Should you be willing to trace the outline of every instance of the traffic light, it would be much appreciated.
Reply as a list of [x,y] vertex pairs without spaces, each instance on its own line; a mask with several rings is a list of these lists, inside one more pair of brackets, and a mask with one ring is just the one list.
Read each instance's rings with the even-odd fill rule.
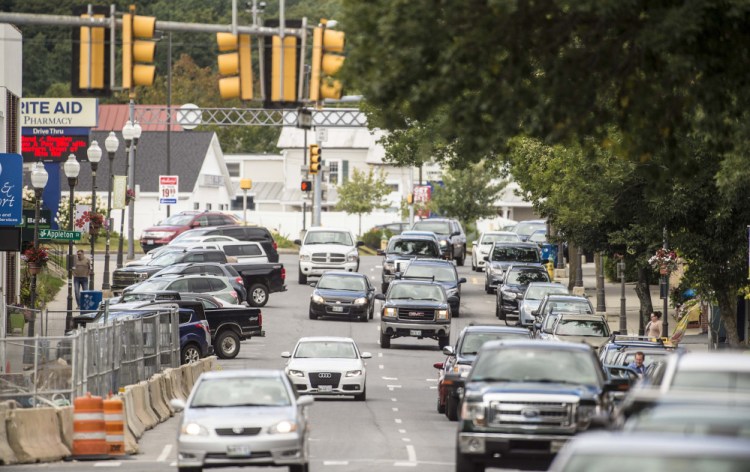
[[153,85],[155,74],[154,60],[156,43],[154,39],[156,17],[139,16],[134,14],[136,6],[130,5],[130,13],[123,15],[122,84],[123,88],[129,89],[135,86],[149,86]]
[[413,193],[409,193],[408,195],[407,193],[407,204],[412,205],[414,202],[414,197]]
[[300,190],[304,192],[310,192],[312,189],[312,182],[308,180],[302,180],[301,183]]
[[[297,74],[297,38],[293,36],[285,36],[282,43],[282,38],[279,36],[272,36],[272,59],[271,82],[271,101],[276,102],[296,102]],[[282,89],[282,55],[283,57],[283,92]]]
[[316,144],[311,144],[309,147],[309,172],[314,175],[318,173],[322,165],[320,147]]
[[343,84],[334,78],[343,65],[345,59],[343,55],[345,42],[345,33],[326,28],[325,20],[321,20],[322,25],[313,29],[313,44],[309,99],[313,101],[319,101],[325,99],[340,99],[343,94]]
[[230,33],[220,32],[217,35],[218,50],[226,53],[218,55],[218,68],[220,75],[225,76],[219,79],[219,89],[222,99],[240,98],[242,100],[253,100],[253,82],[251,60],[251,35],[243,34],[236,36]]
[[[105,46],[109,44],[106,38],[105,27],[81,27],[78,31],[78,76],[73,88],[78,91],[85,91],[92,92],[109,90],[108,78],[109,74],[108,66],[109,62]],[[85,13],[80,15],[83,18],[106,18],[106,14],[92,14]]]

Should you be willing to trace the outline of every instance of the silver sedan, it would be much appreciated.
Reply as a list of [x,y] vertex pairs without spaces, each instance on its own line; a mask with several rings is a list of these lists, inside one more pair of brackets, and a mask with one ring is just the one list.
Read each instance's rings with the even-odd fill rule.
[[296,398],[293,388],[283,372],[276,370],[210,371],[201,375],[186,402],[172,399],[171,404],[178,410],[184,410],[178,432],[177,444],[178,454],[178,468],[180,472],[199,472],[204,468],[246,466],[288,466],[290,472],[307,472],[309,463],[307,414],[304,409],[314,401],[311,397]]

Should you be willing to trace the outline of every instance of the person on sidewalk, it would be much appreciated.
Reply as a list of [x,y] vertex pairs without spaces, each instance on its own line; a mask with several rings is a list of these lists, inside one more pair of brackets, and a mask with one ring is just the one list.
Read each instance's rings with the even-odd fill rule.
[[627,367],[632,369],[637,372],[640,377],[644,376],[645,371],[645,367],[644,363],[645,359],[645,354],[640,351],[636,352],[634,361],[630,363]]
[[661,318],[662,314],[659,310],[650,315],[650,319],[649,323],[645,326],[645,333],[647,337],[654,338],[659,338],[662,336],[662,332],[663,326]]
[[85,251],[78,249],[76,258],[74,259],[73,274],[73,283],[77,307],[80,309],[80,290],[88,290],[88,285],[91,268],[91,262],[89,258],[85,256]]

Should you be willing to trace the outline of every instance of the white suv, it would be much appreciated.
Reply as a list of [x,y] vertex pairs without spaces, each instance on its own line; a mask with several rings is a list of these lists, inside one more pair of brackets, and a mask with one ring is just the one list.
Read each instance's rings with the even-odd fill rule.
[[295,239],[294,243],[300,246],[299,257],[299,274],[298,278],[299,284],[307,284],[307,276],[319,276],[330,270],[341,270],[356,272],[359,267],[359,260],[358,247],[363,245],[363,241],[356,241],[352,233],[348,229],[320,227],[312,227],[307,230],[303,241]]

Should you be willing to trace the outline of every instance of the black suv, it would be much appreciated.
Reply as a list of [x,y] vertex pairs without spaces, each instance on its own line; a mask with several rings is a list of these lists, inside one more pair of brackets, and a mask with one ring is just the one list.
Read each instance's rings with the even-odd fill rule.
[[460,317],[461,284],[466,283],[466,278],[459,278],[456,268],[452,262],[440,259],[419,259],[411,262],[404,272],[399,277],[404,280],[413,279],[429,280],[441,284],[445,290],[447,296],[456,299],[451,304],[451,313],[453,317]]
[[541,260],[539,246],[534,243],[510,242],[494,242],[492,247],[485,259],[485,292],[489,294],[494,292],[499,284],[502,283],[506,269],[513,264],[536,264],[541,266],[542,262]]
[[224,225],[209,229],[201,234],[204,236],[215,235],[222,235],[232,237],[241,241],[260,242],[266,253],[269,262],[274,263],[279,262],[279,257],[277,249],[277,244],[269,230],[264,227],[256,226]]
[[128,266],[117,269],[113,272],[111,290],[118,293],[128,286],[144,281],[164,268],[178,263],[197,262],[212,262],[227,263],[226,254],[222,250],[208,249],[195,249],[193,250],[186,250],[170,251],[163,253],[151,260],[145,265]]
[[385,294],[389,285],[394,279],[397,273],[402,273],[408,266],[411,261],[421,258],[437,258],[441,256],[441,250],[433,239],[427,236],[393,236],[390,239],[385,250],[378,250],[377,254],[383,256],[381,280],[381,291]]
[[466,236],[460,223],[456,219],[438,218],[430,218],[413,223],[411,230],[420,231],[430,231],[436,234],[438,238],[441,250],[446,258],[455,260],[457,265],[463,266],[466,256]]
[[533,282],[550,282],[548,271],[543,266],[535,265],[513,264],[506,270],[502,281],[497,290],[496,303],[496,315],[499,319],[507,321],[508,314],[514,316],[519,325],[520,324],[519,313],[519,302],[522,298],[525,291],[529,284]]

